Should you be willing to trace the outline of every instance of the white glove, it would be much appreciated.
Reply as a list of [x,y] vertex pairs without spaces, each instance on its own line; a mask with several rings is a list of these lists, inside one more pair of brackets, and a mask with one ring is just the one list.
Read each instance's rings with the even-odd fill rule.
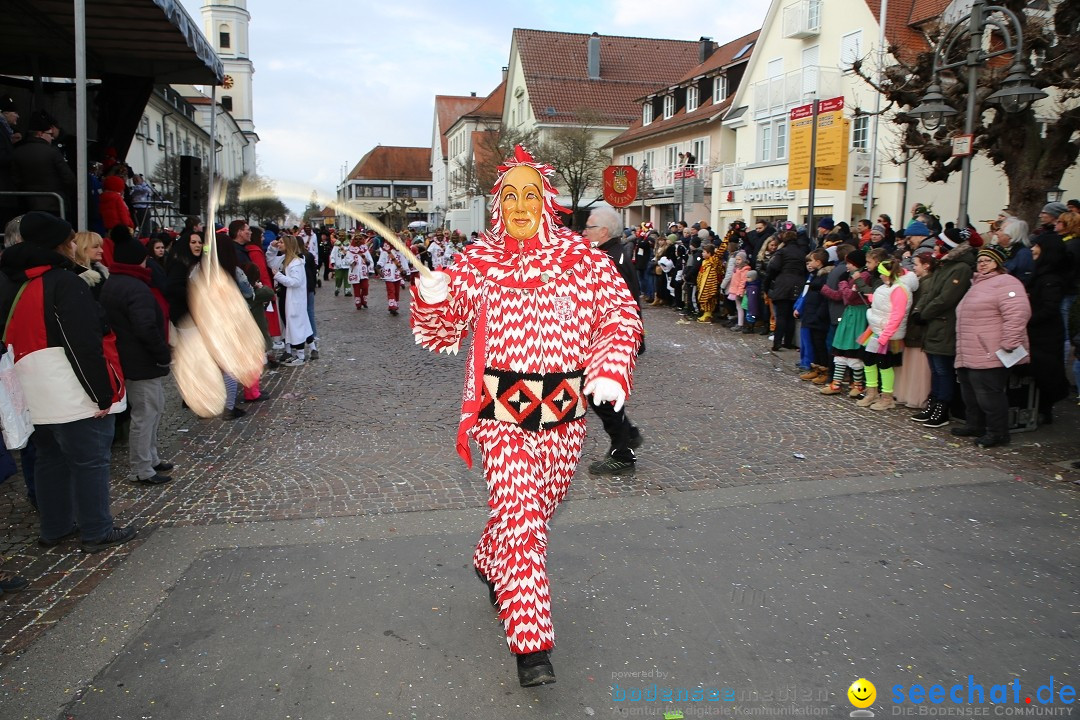
[[621,385],[617,382],[611,379],[603,377],[598,377],[586,384],[583,391],[587,395],[591,395],[594,403],[613,402],[616,413],[623,408],[626,398],[626,394]]
[[417,281],[417,288],[422,299],[429,304],[437,304],[446,300],[449,293],[449,289],[450,277],[447,273],[439,271],[433,271],[430,278],[420,275]]

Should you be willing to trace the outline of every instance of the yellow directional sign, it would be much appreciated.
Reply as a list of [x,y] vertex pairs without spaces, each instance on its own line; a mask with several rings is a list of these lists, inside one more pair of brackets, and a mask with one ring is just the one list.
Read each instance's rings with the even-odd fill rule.
[[841,157],[846,155],[847,136],[844,131],[845,123],[842,110],[828,113],[819,114],[818,119],[817,145],[815,159],[815,167],[822,168],[837,165],[841,162]]
[[789,128],[788,190],[801,190],[809,188],[813,119],[811,115],[811,106],[807,105],[792,110]]
[[[841,151],[837,163],[823,167],[819,163],[816,174],[816,188],[826,190],[846,190],[848,178],[848,163],[849,155],[846,151],[846,142],[840,145]],[[836,131],[841,137],[846,139],[850,130],[850,120],[844,118],[837,126]],[[821,135],[819,133],[818,157],[820,162]]]

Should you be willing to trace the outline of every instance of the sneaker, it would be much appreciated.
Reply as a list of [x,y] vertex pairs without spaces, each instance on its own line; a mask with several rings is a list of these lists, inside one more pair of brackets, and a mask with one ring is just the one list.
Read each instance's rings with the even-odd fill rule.
[[286,367],[296,367],[304,365],[304,360],[298,357],[293,356],[289,356],[289,359],[282,362],[282,365]]
[[1010,441],[1010,437],[1007,435],[998,436],[987,434],[975,439],[975,445],[982,448],[988,448],[997,446],[1008,445]]
[[520,685],[524,688],[556,683],[556,679],[550,659],[548,650],[517,655],[517,667]]
[[311,360],[315,360],[319,359],[319,351],[316,349],[312,349],[310,352],[310,358]]
[[278,360],[279,365],[284,365],[296,358],[294,355],[287,353],[280,356]]
[[21,576],[15,575],[11,573],[4,572],[0,574],[0,593],[20,591],[29,585],[29,580]]
[[927,422],[931,417],[937,401],[931,399],[927,406],[924,410],[910,418],[911,421],[922,423]]
[[157,472],[167,472],[174,469],[174,464],[166,461],[162,461],[152,467]]
[[827,395],[836,395],[842,393],[843,391],[841,383],[833,381],[819,390],[820,394]]
[[103,537],[95,541],[89,542],[85,541],[80,544],[81,550],[86,553],[92,553],[101,551],[128,542],[136,537],[138,530],[132,527],[119,528],[115,527]]
[[152,485],[159,485],[167,483],[173,479],[169,476],[159,473],[155,473],[152,477],[146,478],[136,478],[132,481],[139,484]]
[[247,411],[243,410],[243,408],[235,407],[226,411],[225,415],[226,419],[237,419],[243,417],[247,415]]
[[71,539],[74,539],[79,533],[78,525],[74,525],[69,532],[59,537],[51,539],[47,539],[43,537],[38,537],[38,543],[41,547],[50,548],[55,547]]
[[596,475],[610,475],[615,476],[627,474],[633,474],[635,471],[635,461],[630,461],[620,460],[609,456],[603,460],[592,463],[589,467],[589,473]]

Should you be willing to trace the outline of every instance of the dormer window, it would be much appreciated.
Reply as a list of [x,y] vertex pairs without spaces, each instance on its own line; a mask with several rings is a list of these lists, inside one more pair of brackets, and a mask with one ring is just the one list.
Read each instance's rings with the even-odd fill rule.
[[653,107],[651,102],[647,102],[643,104],[643,112],[642,121],[643,125],[649,125],[653,120]]
[[670,94],[663,97],[663,115],[664,119],[671,118],[675,112],[675,98],[674,94]]
[[697,109],[699,105],[699,91],[696,86],[692,86],[686,89],[686,110],[688,113]]
[[728,93],[727,80],[726,75],[721,75],[714,78],[713,89],[713,102],[717,104],[723,102],[726,98]]

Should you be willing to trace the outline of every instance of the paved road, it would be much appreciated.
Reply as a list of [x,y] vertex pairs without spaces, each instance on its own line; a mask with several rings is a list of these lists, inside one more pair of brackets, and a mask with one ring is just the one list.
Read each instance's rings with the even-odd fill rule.
[[[65,702],[74,717],[175,717],[355,717],[357,708],[422,717],[510,717],[530,708],[548,716],[612,715],[611,672],[662,672],[688,686],[720,682],[743,693],[790,686],[815,689],[820,706],[848,710],[842,692],[857,675],[888,677],[888,689],[910,670],[911,680],[1007,674],[1031,682],[1043,671],[1064,682],[1077,665],[1075,594],[1076,475],[1053,465],[1077,453],[1075,408],[1049,431],[1021,437],[1007,450],[979,451],[906,421],[906,414],[865,412],[838,398],[822,398],[792,375],[790,358],[765,352],[766,341],[677,320],[669,310],[647,310],[649,349],[640,366],[630,412],[648,438],[636,477],[598,480],[579,473],[553,539],[559,686],[521,694],[477,582],[467,572],[468,551],[485,512],[482,478],[459,463],[452,448],[463,359],[434,356],[412,345],[405,316],[353,311],[350,300],[318,297],[322,359],[268,379],[276,398],[237,422],[195,420],[172,401],[165,439],[181,470],[167,488],[145,489],[125,484],[123,458],[116,460],[115,508],[121,521],[147,525],[142,543],[106,554],[82,557],[69,546],[46,552],[33,546],[34,520],[12,482],[1,487],[12,566],[36,579],[33,588],[0,605],[0,702],[21,717],[54,717]],[[603,453],[603,433],[592,417],[586,459]],[[1004,641],[1013,663],[992,661]]]

